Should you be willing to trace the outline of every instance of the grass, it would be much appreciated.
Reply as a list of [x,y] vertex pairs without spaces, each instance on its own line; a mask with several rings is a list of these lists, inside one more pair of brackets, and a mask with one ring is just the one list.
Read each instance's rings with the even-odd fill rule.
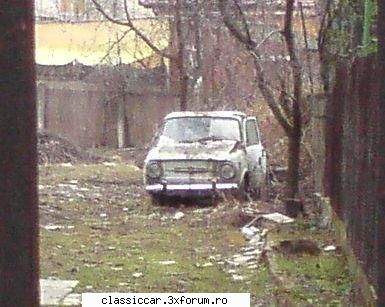
[[[278,293],[269,270],[262,263],[251,269],[245,267],[237,269],[235,273],[245,278],[235,281],[226,261],[248,243],[241,237],[238,212],[228,204],[215,207],[203,207],[196,205],[177,207],[168,206],[154,207],[141,186],[142,171],[132,165],[119,162],[114,164],[74,165],[48,165],[40,167],[40,183],[41,187],[40,204],[42,225],[59,225],[64,227],[56,231],[41,229],[40,237],[41,273],[42,278],[53,277],[78,280],[77,292],[251,292],[252,302],[267,306],[275,306],[274,293]],[[288,294],[296,306],[347,306],[352,282],[344,256],[336,252],[312,256],[307,254],[291,255],[277,253],[276,260],[282,274],[294,282]],[[309,239],[323,246],[335,243],[331,233],[318,229],[316,225],[304,220],[297,220],[296,224],[277,233],[273,240]],[[186,215],[180,220],[174,220],[173,215],[180,210]],[[65,186],[69,183],[74,184],[76,188]]]
[[[53,277],[80,281],[75,292],[252,292],[253,299],[270,303],[273,284],[269,272],[263,264],[254,269],[240,269],[238,273],[246,278],[241,281],[234,281],[225,260],[239,251],[246,243],[238,227],[222,221],[229,220],[227,207],[207,208],[216,212],[209,215],[193,213],[201,207],[195,206],[182,208],[168,207],[153,207],[140,185],[142,175],[140,170],[128,164],[119,163],[112,165],[75,165],[71,167],[60,165],[49,165],[40,167],[40,185],[51,186],[75,181],[80,187],[86,187],[90,189],[88,197],[93,195],[92,183],[108,182],[99,203],[77,196],[80,192],[76,190],[64,197],[54,189],[48,193],[41,193],[41,220],[44,225],[53,224],[64,227],[56,231],[40,229],[41,278]],[[180,210],[186,214],[182,220],[173,220],[173,215]],[[175,263],[161,264],[165,261],[172,261]]]
[[[353,278],[349,270],[347,259],[341,252],[322,252],[317,255],[313,255],[305,253],[301,254],[276,253],[275,260],[283,275],[292,282],[288,295],[293,303],[297,306],[348,306],[353,284]],[[275,236],[275,241],[299,239],[311,240],[317,243],[320,247],[333,244],[333,237],[329,231],[319,229],[313,224],[299,220],[296,224],[289,229],[283,230]]]
[[39,175],[40,183],[47,184],[56,184],[71,180],[96,180],[101,179],[109,181],[114,180],[120,180],[124,181],[132,179],[139,180],[141,179],[141,170],[134,165],[120,162],[119,163],[93,164],[77,164],[73,165],[69,164],[48,164],[39,167]]

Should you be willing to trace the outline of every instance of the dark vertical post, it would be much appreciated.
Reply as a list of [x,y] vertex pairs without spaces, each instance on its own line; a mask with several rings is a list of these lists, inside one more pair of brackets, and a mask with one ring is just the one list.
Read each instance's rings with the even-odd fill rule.
[[0,1],[0,170],[0,306],[39,306],[38,232],[37,176],[35,87],[33,0]]
[[377,29],[378,45],[378,58],[380,73],[380,84],[379,107],[377,113],[379,117],[377,123],[378,123],[377,150],[377,188],[378,194],[377,213],[377,240],[377,253],[376,257],[378,262],[377,282],[378,288],[378,306],[385,306],[385,261],[384,257],[385,245],[385,169],[385,34],[385,1],[381,0],[378,3]]
[[342,219],[343,211],[341,200],[342,178],[342,160],[343,150],[342,145],[343,129],[344,111],[345,103],[344,98],[347,92],[346,86],[349,80],[347,80],[348,72],[346,64],[340,60],[336,67],[336,79],[335,84],[332,90],[332,97],[330,97],[326,103],[325,110],[326,115],[325,136],[325,169],[323,181],[326,195],[330,197],[335,211]]
[[174,8],[176,33],[177,37],[177,64],[179,75],[179,84],[180,84],[179,88],[180,110],[182,111],[186,111],[188,106],[188,101],[187,103],[188,95],[188,89],[189,83],[188,77],[185,60],[185,37],[183,37],[185,24],[184,25],[185,20],[182,20],[184,16],[183,3],[181,0],[176,0]]

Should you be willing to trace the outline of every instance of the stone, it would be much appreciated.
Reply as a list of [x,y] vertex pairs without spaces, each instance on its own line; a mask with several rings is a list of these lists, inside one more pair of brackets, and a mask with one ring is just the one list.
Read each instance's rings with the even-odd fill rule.
[[250,269],[257,269],[258,267],[258,265],[253,263],[249,264],[247,267]]
[[41,306],[60,305],[64,298],[68,296],[72,291],[74,287],[79,283],[75,280],[66,280],[44,279],[40,279],[41,301]]
[[75,293],[70,293],[69,295],[64,298],[60,305],[67,306],[80,306],[81,304],[81,294]]
[[132,274],[133,277],[138,278],[142,277],[143,275],[143,273],[139,272],[137,273]]
[[251,262],[249,261],[255,260],[255,256],[239,256],[241,257],[237,257],[233,258],[233,262],[236,263],[238,263],[240,265],[246,264],[247,262]]
[[181,219],[186,215],[182,212],[178,212],[174,215],[173,219],[175,220],[179,220]]
[[176,263],[175,261],[171,260],[167,261],[158,261],[159,264],[164,265],[172,265]]
[[261,254],[261,252],[262,251],[258,250],[255,249],[250,251],[244,252],[244,256],[253,256]]
[[236,274],[232,275],[233,280],[236,281],[242,281],[246,278],[245,277],[240,275],[234,275]]
[[252,226],[248,227],[245,226],[241,228],[241,232],[244,237],[249,240],[250,240],[259,232],[261,232],[256,227]]
[[325,247],[324,246],[323,251],[328,252],[336,251],[337,248],[336,247],[332,245],[329,245]]
[[261,237],[259,235],[255,235],[249,242],[250,245],[253,246],[260,246],[264,244],[262,240],[261,242]]
[[44,229],[51,231],[55,231],[64,229],[66,227],[59,225],[48,225],[44,226]]

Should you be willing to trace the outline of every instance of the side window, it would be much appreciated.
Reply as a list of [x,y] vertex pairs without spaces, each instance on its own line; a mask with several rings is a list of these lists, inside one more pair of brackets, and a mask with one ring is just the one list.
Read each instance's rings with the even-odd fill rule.
[[246,125],[246,138],[247,144],[248,146],[257,144],[259,143],[259,139],[255,120],[247,120]]

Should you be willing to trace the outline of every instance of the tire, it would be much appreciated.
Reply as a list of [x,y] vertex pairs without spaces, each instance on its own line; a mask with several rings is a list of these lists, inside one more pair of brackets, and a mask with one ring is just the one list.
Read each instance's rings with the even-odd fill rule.
[[151,204],[154,206],[160,206],[164,205],[165,201],[165,197],[163,195],[155,194],[151,194]]
[[261,198],[261,192],[262,194],[261,189],[262,191],[261,187],[257,186],[259,187],[254,188],[251,192],[251,196],[252,200],[260,200]]
[[248,200],[248,194],[249,192],[247,179],[245,178],[240,185],[238,189],[233,192],[233,195],[234,199],[240,202],[244,202]]

